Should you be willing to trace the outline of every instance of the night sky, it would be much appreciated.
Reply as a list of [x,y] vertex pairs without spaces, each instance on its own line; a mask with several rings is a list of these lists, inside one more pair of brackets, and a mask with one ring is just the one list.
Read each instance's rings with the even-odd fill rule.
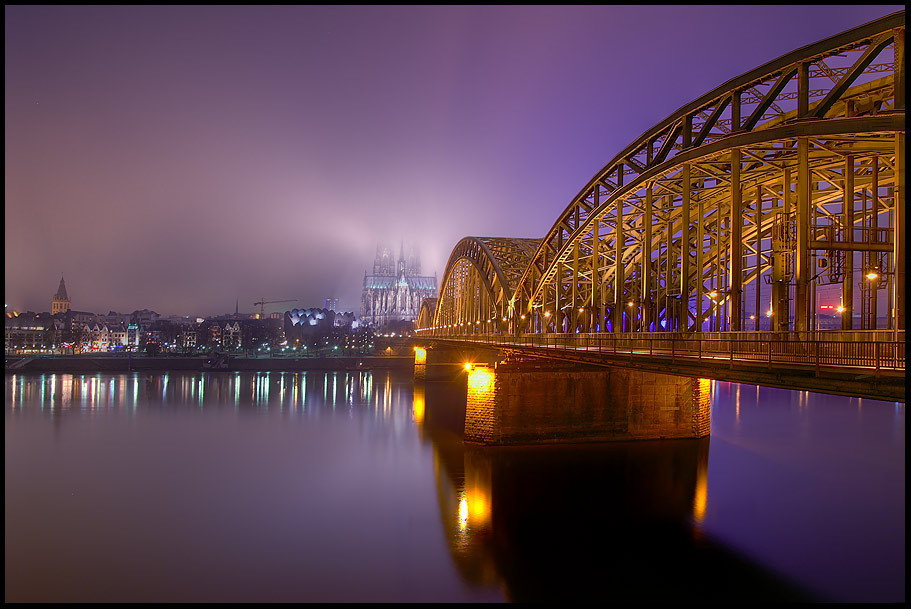
[[325,298],[338,297],[341,310],[358,310],[364,272],[371,270],[378,240],[417,245],[425,273],[442,276],[451,248],[464,236],[542,237],[577,192],[622,148],[677,109],[728,80],[795,49],[897,11],[904,6],[510,6],[46,7],[5,7],[5,302],[14,310],[47,311],[63,274],[74,309],[101,313],[149,308],[163,315],[206,315],[253,310],[255,300],[298,299],[266,310],[321,306]]

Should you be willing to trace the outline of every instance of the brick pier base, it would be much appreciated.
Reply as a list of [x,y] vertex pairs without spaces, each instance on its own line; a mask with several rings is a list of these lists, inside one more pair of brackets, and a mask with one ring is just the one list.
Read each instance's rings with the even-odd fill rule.
[[493,445],[673,438],[696,438],[708,436],[710,432],[710,381],[620,368],[578,371],[569,370],[525,369],[504,364],[496,367],[476,368],[469,373],[465,426],[465,441]]

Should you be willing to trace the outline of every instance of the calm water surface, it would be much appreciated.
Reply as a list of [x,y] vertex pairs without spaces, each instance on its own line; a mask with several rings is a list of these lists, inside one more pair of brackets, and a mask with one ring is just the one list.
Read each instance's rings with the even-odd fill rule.
[[439,383],[415,386],[409,373],[342,372],[77,375],[7,375],[5,404],[5,601],[320,601],[755,600],[905,601],[904,405],[724,383],[713,384],[711,439],[527,448],[483,448],[462,443],[465,387]]

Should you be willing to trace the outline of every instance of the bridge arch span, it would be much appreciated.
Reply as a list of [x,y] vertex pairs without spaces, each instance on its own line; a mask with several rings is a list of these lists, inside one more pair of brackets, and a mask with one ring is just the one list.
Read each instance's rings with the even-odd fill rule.
[[[451,334],[484,332],[532,333],[810,331],[819,329],[818,288],[833,284],[840,292],[841,330],[904,329],[905,184],[904,177],[905,87],[904,15],[901,11],[794,51],[732,79],[672,113],[621,151],[577,193],[541,240],[465,238],[453,249],[429,330]],[[517,256],[502,256],[503,244],[521,253]]]
[[510,312],[508,305],[516,280],[523,272],[539,243],[540,239],[477,237],[466,237],[457,244],[451,254],[440,285],[439,297],[429,326],[418,324],[418,328],[437,327],[453,334],[464,331],[478,333],[502,329]]
[[432,326],[433,322],[433,318],[438,300],[437,298],[426,298],[422,301],[417,322],[417,328],[428,328]]
[[674,374],[903,400],[905,305],[905,14],[901,11],[794,51],[731,80],[681,108],[640,136],[599,171],[564,208],[542,240],[468,238],[459,241],[450,258],[430,325],[421,327],[421,335],[444,342],[493,345],[516,356],[652,369]]
[[[904,328],[904,237],[899,220],[904,217],[904,12],[899,12],[792,52],[725,83],[670,115],[630,144],[593,177],[558,216],[517,284],[513,302],[528,321],[513,328],[515,332],[691,331],[759,329],[762,316],[771,317],[771,330],[814,330],[816,285],[840,283],[845,299],[866,309],[861,323],[866,330],[877,326],[873,291],[886,289],[894,323]],[[854,293],[859,276],[873,266],[881,272],[877,290],[861,283],[860,299]],[[853,316],[844,316],[848,330]]]

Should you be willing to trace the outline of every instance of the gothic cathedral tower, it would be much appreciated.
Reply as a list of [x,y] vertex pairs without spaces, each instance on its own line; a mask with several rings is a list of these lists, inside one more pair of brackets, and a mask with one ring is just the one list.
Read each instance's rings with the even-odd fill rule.
[[394,249],[385,245],[378,245],[372,275],[365,274],[359,320],[363,323],[372,325],[377,329],[383,329],[387,324],[412,321],[419,316],[422,301],[426,298],[436,298],[437,284],[436,277],[420,276],[420,260],[416,248],[410,248],[408,257],[402,241],[398,258],[394,259]]

